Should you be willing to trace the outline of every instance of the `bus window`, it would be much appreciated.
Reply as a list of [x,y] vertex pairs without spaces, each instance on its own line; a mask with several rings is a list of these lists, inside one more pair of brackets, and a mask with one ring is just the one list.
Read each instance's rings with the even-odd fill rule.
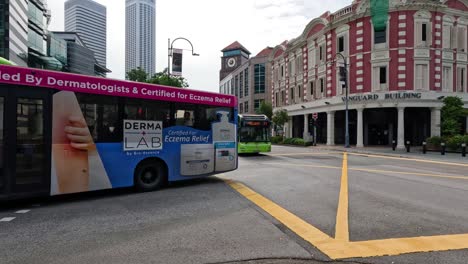
[[167,127],[171,126],[170,117],[170,105],[168,102],[152,101],[145,101],[133,99],[127,99],[125,104],[124,119],[135,120],[140,120],[163,121],[163,127]]
[[76,95],[81,108],[82,112],[92,136],[95,142],[118,142],[122,141],[122,122],[120,122],[118,107],[118,97],[113,97],[96,95],[82,94],[77,93]]
[[197,118],[198,118],[196,114],[196,106],[194,105],[185,104],[181,104],[177,106],[176,107],[175,115],[176,125],[181,126],[187,126],[197,128],[196,119]]

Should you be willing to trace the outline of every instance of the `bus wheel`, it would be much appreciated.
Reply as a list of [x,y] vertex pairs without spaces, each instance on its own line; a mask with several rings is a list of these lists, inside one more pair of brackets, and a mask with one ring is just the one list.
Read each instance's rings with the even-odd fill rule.
[[138,166],[135,171],[135,186],[138,191],[150,191],[158,189],[163,186],[167,179],[167,171],[164,164],[159,161],[151,161],[147,162],[144,162],[139,165]]

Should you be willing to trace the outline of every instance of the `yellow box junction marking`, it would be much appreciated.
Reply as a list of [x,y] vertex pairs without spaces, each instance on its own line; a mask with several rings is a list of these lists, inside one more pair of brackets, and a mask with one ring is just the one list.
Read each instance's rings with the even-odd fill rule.
[[[348,215],[348,199],[347,154],[344,152],[343,161],[340,194],[337,214],[335,238],[332,238],[317,228],[310,224],[258,193],[241,183],[230,180],[225,180],[233,189],[268,213],[298,235],[310,243],[332,259],[337,259],[369,257],[392,255],[397,255],[409,253],[468,249],[468,234],[464,234],[399,238],[376,240],[349,242]],[[420,176],[441,177],[446,177],[468,179],[468,177],[449,176],[429,174],[417,174]],[[304,166],[321,168],[340,169],[339,167],[306,165],[296,164],[288,164],[292,166]],[[392,173],[403,173],[401,172],[355,169],[359,171],[368,171]],[[277,165],[285,165],[287,164],[270,163]]]
[[335,239],[345,241],[349,241],[349,236],[348,213],[348,176],[347,157],[347,153],[343,153],[343,160],[341,181],[339,199],[338,207],[337,211],[335,233]]

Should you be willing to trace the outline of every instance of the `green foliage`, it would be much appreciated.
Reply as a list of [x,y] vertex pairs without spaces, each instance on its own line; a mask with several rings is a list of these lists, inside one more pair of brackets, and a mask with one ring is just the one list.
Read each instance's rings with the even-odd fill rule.
[[466,143],[464,144],[468,144],[468,135],[455,135],[447,140],[446,144],[449,150],[458,150],[461,148],[461,144]]
[[275,144],[279,144],[283,143],[283,137],[281,136],[275,136],[271,137],[271,143]]
[[283,143],[286,144],[294,145],[298,145],[305,146],[306,144],[306,142],[301,138],[286,138]]
[[272,118],[273,123],[274,123],[282,129],[285,123],[289,121],[290,117],[288,115],[287,111],[283,109],[275,112]]
[[163,85],[177,87],[185,88],[189,86],[184,77],[180,76],[168,76],[167,71],[163,71],[155,74],[146,82],[156,84]]
[[442,143],[442,138],[438,136],[434,136],[434,137],[427,138],[427,140],[426,140],[428,144],[435,146],[440,146],[441,141]]
[[135,68],[137,69],[133,69],[126,73],[126,79],[131,80],[129,81],[143,82],[147,82],[147,80],[148,74],[140,67]]
[[140,67],[132,70],[127,73],[127,79],[133,81],[149,83],[162,85],[176,87],[187,88],[189,85],[184,77],[178,76],[169,76],[167,73],[167,69],[162,72],[158,72],[149,78],[148,74],[142,69]]
[[467,111],[463,107],[463,101],[458,97],[446,97],[444,100],[444,105],[441,110],[441,125],[442,135],[450,137],[462,133],[462,118],[467,115]]
[[262,101],[259,108],[258,107],[257,114],[263,114],[267,116],[271,121],[273,113],[272,110],[272,104],[268,102]]

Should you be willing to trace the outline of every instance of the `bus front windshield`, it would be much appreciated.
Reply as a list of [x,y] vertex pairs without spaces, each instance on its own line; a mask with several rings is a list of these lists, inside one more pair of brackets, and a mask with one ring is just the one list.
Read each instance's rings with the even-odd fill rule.
[[269,135],[269,131],[268,127],[259,127],[250,126],[246,127],[242,127],[240,130],[240,142],[269,142],[270,140]]

